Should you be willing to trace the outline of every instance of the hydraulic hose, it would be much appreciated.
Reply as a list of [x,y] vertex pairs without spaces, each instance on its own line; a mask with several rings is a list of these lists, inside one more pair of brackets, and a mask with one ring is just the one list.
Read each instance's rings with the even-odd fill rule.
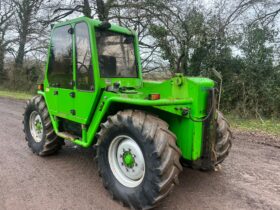
[[214,104],[215,96],[214,89],[211,89],[212,100],[211,107],[206,117],[205,117],[201,119],[195,119],[191,116],[191,112],[189,116],[192,121],[195,122],[204,122],[209,119],[209,118],[211,115],[214,109],[214,106],[215,102]]

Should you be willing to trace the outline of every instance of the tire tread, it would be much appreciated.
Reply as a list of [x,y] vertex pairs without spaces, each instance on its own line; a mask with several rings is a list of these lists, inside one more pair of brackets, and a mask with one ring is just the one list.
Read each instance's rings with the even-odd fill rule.
[[[139,130],[143,135],[146,139],[143,141],[147,141],[151,144],[154,144],[154,150],[151,154],[157,156],[161,163],[159,167],[154,170],[158,173],[158,181],[155,188],[151,189],[147,193],[144,189],[144,195],[140,196],[142,200],[137,200],[121,201],[128,205],[132,208],[141,209],[149,209],[158,205],[158,202],[165,198],[173,188],[178,182],[178,174],[182,171],[182,167],[179,160],[181,156],[180,149],[176,145],[176,137],[168,128],[168,124],[164,121],[160,119],[155,116],[142,111],[136,110],[123,110],[125,111],[120,111],[116,114],[107,118],[110,119],[105,122],[106,126],[101,126],[101,130],[98,133],[98,138],[97,145],[103,144],[102,143],[103,138],[111,127],[112,127],[116,124],[120,126],[127,123],[128,124],[132,123],[135,129]],[[102,164],[98,164],[98,170],[100,173],[101,177],[104,177],[102,173]],[[97,154],[96,158],[98,161],[99,155]]]
[[[55,134],[50,118],[47,108],[46,104],[43,97],[39,95],[32,97],[32,99],[28,100],[26,104],[25,109],[26,110],[29,106],[33,106],[37,107],[38,111],[41,115],[45,130],[45,141],[43,147],[40,151],[34,151],[34,148],[32,148],[31,140],[28,139],[27,132],[25,126],[24,127],[25,138],[28,143],[28,145],[34,153],[35,153],[40,156],[45,156],[53,154],[60,150],[63,144],[63,140]],[[23,121],[23,125],[28,122]],[[26,112],[25,110],[24,116],[25,116]]]

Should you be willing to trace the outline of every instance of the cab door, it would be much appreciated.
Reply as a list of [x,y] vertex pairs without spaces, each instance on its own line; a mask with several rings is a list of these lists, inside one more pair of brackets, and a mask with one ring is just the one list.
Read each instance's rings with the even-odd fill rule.
[[95,90],[94,75],[94,68],[92,60],[93,55],[91,42],[92,32],[89,28],[88,24],[85,22],[79,22],[74,25],[75,43],[75,76],[74,74],[75,82],[75,100],[74,105],[76,113],[76,120],[74,121],[84,124],[88,124],[96,103],[96,99],[97,91]]
[[49,109],[53,110],[53,114],[60,117],[68,119],[73,120],[75,116],[74,103],[74,88],[73,65],[73,30],[70,24],[58,27],[53,30],[50,51],[47,75],[48,79],[48,92],[46,90],[47,98],[50,102],[49,105]]

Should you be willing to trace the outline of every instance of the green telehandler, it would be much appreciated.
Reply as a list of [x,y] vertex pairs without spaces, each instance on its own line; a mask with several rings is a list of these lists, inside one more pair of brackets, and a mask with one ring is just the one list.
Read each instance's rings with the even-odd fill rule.
[[85,148],[95,146],[98,169],[104,185],[114,199],[131,208],[138,209],[148,209],[156,206],[162,199],[166,197],[178,182],[178,176],[184,165],[203,170],[213,170],[227,157],[231,146],[231,133],[229,129],[229,125],[222,114],[216,108],[216,94],[214,82],[206,78],[189,77],[178,74],[167,81],[146,81],[142,80],[141,65],[137,34],[132,30],[112,24],[83,17],[55,24],[52,29],[44,82],[38,86],[38,94],[26,103],[23,122],[25,135],[28,145],[35,154],[42,156],[54,154],[64,146],[64,139]]

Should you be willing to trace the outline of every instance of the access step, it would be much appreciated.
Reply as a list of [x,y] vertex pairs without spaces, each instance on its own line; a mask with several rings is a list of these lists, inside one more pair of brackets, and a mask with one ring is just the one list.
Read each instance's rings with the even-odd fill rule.
[[72,141],[78,140],[81,138],[78,136],[74,135],[67,132],[58,132],[57,135],[58,136],[64,139]]

